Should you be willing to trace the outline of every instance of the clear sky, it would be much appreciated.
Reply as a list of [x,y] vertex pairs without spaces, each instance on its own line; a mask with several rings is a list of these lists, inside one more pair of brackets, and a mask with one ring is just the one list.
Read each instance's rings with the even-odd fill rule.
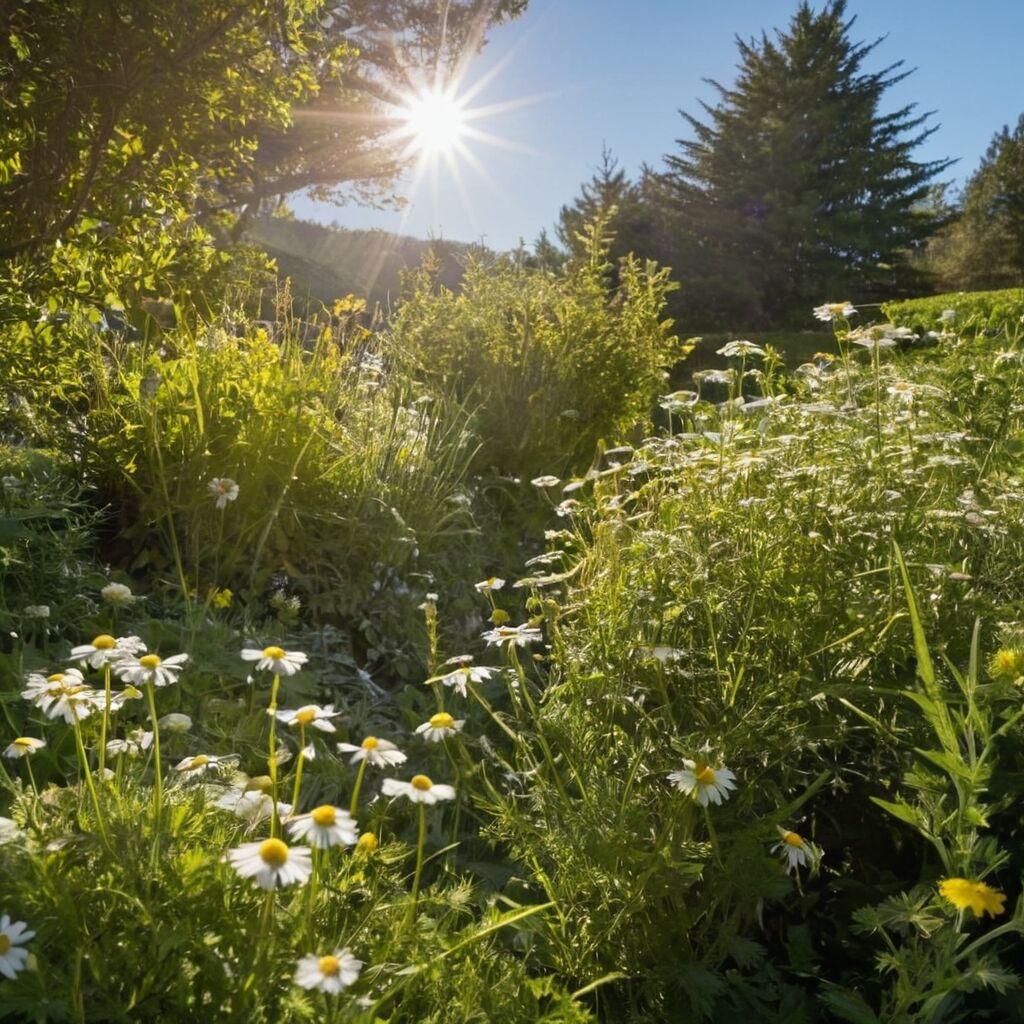
[[[470,66],[465,85],[487,81],[469,106],[482,108],[523,100],[517,108],[476,120],[474,125],[505,141],[501,148],[471,139],[468,144],[480,169],[460,160],[457,177],[442,165],[436,183],[425,181],[402,213],[320,205],[296,196],[291,204],[299,216],[354,228],[378,228],[417,236],[479,241],[499,250],[533,240],[590,177],[606,144],[631,176],[645,163],[656,167],[686,131],[679,109],[699,114],[699,100],[714,101],[714,93],[703,78],[731,85],[738,57],[734,40],[787,25],[798,0],[531,0],[525,16],[492,32],[487,45]],[[902,59],[915,73],[886,92],[885,111],[910,103],[934,114],[937,131],[917,150],[917,159],[958,158],[946,177],[960,182],[973,171],[995,132],[1024,113],[1024,74],[1019,48],[1024,35],[1024,0],[849,0],[848,11],[857,18],[850,35],[857,42],[886,37],[868,59],[868,70],[877,70]]]

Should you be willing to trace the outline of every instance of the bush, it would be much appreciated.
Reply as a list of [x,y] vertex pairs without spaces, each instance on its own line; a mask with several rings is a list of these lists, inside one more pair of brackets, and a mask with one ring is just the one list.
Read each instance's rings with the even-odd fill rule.
[[[884,315],[893,323],[923,333],[947,330],[962,334],[983,332],[1019,334],[1024,320],[1024,288],[990,291],[949,293],[930,297],[884,303],[881,308]],[[952,316],[946,314],[951,309]]]

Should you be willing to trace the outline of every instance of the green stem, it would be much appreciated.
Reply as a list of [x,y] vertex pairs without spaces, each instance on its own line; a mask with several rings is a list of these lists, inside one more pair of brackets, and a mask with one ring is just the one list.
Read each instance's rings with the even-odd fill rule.
[[293,791],[292,804],[292,814],[298,813],[303,768],[305,757],[305,728],[304,724],[300,723],[300,737]]
[[416,863],[410,903],[405,925],[407,927],[411,926],[415,921],[421,877],[422,873],[426,825],[425,804],[421,802],[418,806],[419,818],[419,825]]
[[159,832],[161,824],[163,796],[163,784],[158,721],[155,700],[155,690],[153,682],[147,682],[146,687],[153,739],[153,759],[155,776],[154,799],[154,848],[158,842]]
[[360,763],[357,773],[353,794],[351,799],[349,812],[352,817],[355,817],[362,783],[368,759],[364,758]]
[[108,662],[104,667],[104,706],[102,720],[98,755],[99,773],[101,780],[105,778],[106,745],[111,702],[111,670]]
[[270,717],[270,728],[268,754],[268,771],[271,781],[271,794],[273,804],[271,822],[271,837],[279,837],[281,833],[281,827],[278,810],[278,780],[276,746],[276,722],[277,702],[280,683],[280,673],[275,673],[273,680],[270,704],[268,710]]
[[83,742],[81,735],[80,722],[72,707],[74,719],[73,731],[76,743],[76,748],[83,770],[87,788],[92,801],[97,819],[98,830],[106,845],[108,842],[103,815]]
[[38,800],[40,795],[38,787],[35,780],[33,770],[31,766],[32,754],[26,754],[25,758],[28,777],[32,788],[36,798]]

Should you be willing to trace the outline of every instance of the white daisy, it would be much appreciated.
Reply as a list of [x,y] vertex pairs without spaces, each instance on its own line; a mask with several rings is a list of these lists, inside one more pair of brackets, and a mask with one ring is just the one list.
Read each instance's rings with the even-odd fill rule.
[[557,476],[549,475],[544,475],[533,479],[530,482],[532,486],[539,488],[547,488],[556,486],[562,481]]
[[376,767],[396,766],[405,762],[407,756],[398,749],[396,745],[388,741],[371,736],[364,738],[359,746],[347,743],[339,743],[335,746],[340,753],[352,753],[349,763],[354,764],[364,760],[370,765]]
[[341,713],[334,710],[333,704],[322,707],[315,705],[306,705],[296,710],[283,710],[276,712],[277,719],[290,727],[303,726],[310,726],[324,732],[333,733],[337,730],[330,719],[339,717]]
[[94,669],[98,669],[127,657],[135,657],[146,651],[146,646],[137,635],[115,638],[107,634],[100,634],[91,643],[77,646],[71,649],[70,660],[84,662]]
[[292,675],[299,671],[308,659],[307,654],[300,652],[288,652],[278,646],[269,646],[261,650],[257,649],[243,649],[241,653],[242,660],[258,662],[255,667],[259,670],[266,670],[281,675]]
[[854,306],[847,301],[842,302],[826,303],[813,309],[813,313],[815,317],[821,321],[830,322],[840,318],[847,318],[857,312]]
[[126,657],[114,664],[114,671],[119,677],[139,686],[151,684],[160,687],[176,683],[179,675],[189,658],[189,654],[179,654],[163,659],[152,652],[137,658],[132,656]]
[[290,848],[280,839],[270,838],[260,841],[250,842],[229,851],[226,856],[228,861],[242,877],[255,879],[260,887],[268,890],[297,883],[304,884],[310,877],[312,870],[310,849],[303,847]]
[[[272,797],[263,790],[260,780],[249,780],[249,782],[222,793],[214,800],[216,806],[232,813],[252,825],[270,818],[274,807]],[[287,817],[291,812],[293,806],[279,801],[277,805],[278,817],[282,819]],[[269,777],[265,780],[269,785]]]
[[84,681],[82,674],[76,668],[46,677],[36,674],[29,675],[27,688],[20,693],[23,698],[32,702],[50,719],[62,718],[67,724],[72,725],[90,715],[96,709],[93,691]]
[[209,772],[218,772],[222,765],[233,763],[237,760],[237,755],[218,756],[201,754],[183,759],[175,766],[175,770],[180,773],[184,779],[196,779]]
[[215,506],[219,509],[224,509],[229,501],[233,501],[237,499],[239,492],[239,486],[235,481],[229,478],[213,478],[208,483],[208,491],[215,500]]
[[438,742],[456,734],[461,731],[465,723],[465,720],[455,720],[448,712],[439,712],[432,716],[429,721],[417,727],[415,732],[431,742]]
[[320,956],[308,954],[299,959],[294,979],[296,985],[307,990],[317,989],[328,994],[338,994],[345,988],[353,984],[358,978],[363,962],[355,958],[347,948],[336,950],[332,955]]
[[46,746],[46,740],[29,737],[18,737],[9,744],[4,751],[4,756],[11,759],[19,759],[34,754],[40,749]]
[[734,340],[729,342],[721,348],[717,350],[717,354],[727,358],[744,357],[763,357],[765,354],[765,350],[759,346],[747,340]]
[[21,948],[21,944],[34,938],[36,932],[28,931],[25,922],[12,922],[8,914],[4,913],[0,918],[0,973],[12,981],[20,971],[24,969],[28,956],[28,952]]
[[475,589],[481,593],[488,593],[502,589],[506,583],[505,579],[496,577],[491,577],[487,579],[474,584]]
[[683,759],[684,768],[670,773],[667,777],[679,790],[691,796],[703,807],[707,807],[709,803],[720,804],[731,796],[730,791],[736,789],[734,773],[726,768],[715,769],[705,764],[698,770],[695,761]]
[[452,800],[456,796],[454,787],[444,784],[434,784],[430,778],[424,775],[416,775],[408,783],[393,779],[387,779],[383,781],[381,791],[384,796],[393,797],[404,796],[414,803],[420,803],[431,805],[441,801]]
[[102,598],[115,607],[126,606],[133,603],[136,600],[129,586],[119,583],[109,583],[100,590],[100,593]]
[[[110,711],[119,711],[130,700],[140,700],[144,694],[132,685],[127,685],[123,690],[110,693]],[[98,710],[102,710],[106,705],[107,698],[104,690],[95,689],[90,691],[90,698]]]
[[540,642],[543,638],[541,630],[524,624],[517,626],[500,626],[482,634],[482,638],[490,645],[514,644],[518,646],[525,646],[531,643]]
[[352,846],[358,841],[358,834],[356,822],[346,810],[330,805],[321,805],[306,814],[295,817],[288,823],[287,828],[293,839],[306,841],[313,847],[324,849],[338,845]]
[[436,681],[447,687],[452,687],[461,697],[467,697],[467,683],[482,683],[500,674],[502,670],[486,666],[474,666],[464,665],[432,681]]
[[168,713],[159,719],[158,724],[161,730],[171,734],[183,734],[191,729],[193,724],[192,720],[187,714],[181,713]]
[[788,873],[797,871],[799,867],[813,866],[823,855],[821,849],[795,832],[787,830],[777,826],[777,830],[780,836],[780,841],[771,848],[772,853],[779,853]]

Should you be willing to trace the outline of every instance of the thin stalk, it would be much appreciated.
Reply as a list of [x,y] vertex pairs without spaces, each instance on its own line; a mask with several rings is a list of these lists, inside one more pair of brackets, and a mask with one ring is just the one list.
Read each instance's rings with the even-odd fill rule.
[[73,729],[78,756],[83,770],[87,788],[91,798],[97,818],[97,826],[104,843],[108,845],[108,838],[106,832],[104,818],[92,774],[88,761],[88,757],[82,740],[80,723],[72,705],[72,712],[74,719]]
[[104,706],[101,724],[100,740],[98,754],[99,772],[101,779],[105,778],[106,745],[111,703],[111,671],[109,663],[104,663]]
[[360,761],[350,805],[349,812],[352,817],[355,817],[362,783],[367,763],[366,757]]
[[292,801],[292,814],[299,812],[299,802],[303,769],[305,757],[305,725],[300,722],[300,733],[299,750],[297,758]]
[[155,864],[159,845],[162,816],[163,792],[163,784],[158,721],[155,700],[155,688],[153,682],[147,682],[146,687],[153,738],[153,760],[155,777],[154,796],[154,832],[153,859]]
[[415,921],[420,884],[422,872],[426,825],[425,803],[418,803],[419,823],[416,864],[411,895],[411,899],[404,927],[410,927]]
[[270,725],[268,763],[268,771],[271,781],[273,807],[271,821],[271,837],[280,837],[281,831],[281,825],[278,810],[278,780],[276,746],[276,720],[277,702],[280,683],[280,673],[275,673],[273,680],[270,704],[268,710],[270,717]]

